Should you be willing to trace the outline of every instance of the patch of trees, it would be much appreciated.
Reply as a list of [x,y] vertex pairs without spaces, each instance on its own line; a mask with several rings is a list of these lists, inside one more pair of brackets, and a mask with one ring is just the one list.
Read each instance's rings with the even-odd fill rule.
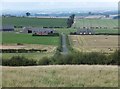
[[14,26],[14,28],[23,28],[23,26]]
[[74,20],[75,14],[72,14],[67,20],[67,27],[70,28],[74,22]]
[[46,49],[42,50],[36,49],[1,49],[1,52],[4,53],[28,53],[41,52],[46,52],[47,50]]
[[48,57],[44,57],[38,61],[32,60],[34,59],[28,59],[24,57],[16,56],[15,56],[9,59],[2,59],[2,65],[7,66],[25,66],[40,65],[64,65],[68,64],[72,65],[76,64],[74,65],[78,64],[77,65],[83,64],[94,65],[119,65],[120,63],[120,57],[119,53],[120,55],[120,50],[118,50],[113,53],[108,55],[107,53],[107,55],[99,52],[93,52],[89,53],[81,52],[77,52],[71,53],[67,55],[62,55],[58,50],[56,53],[53,57],[49,58]]
[[27,11],[26,16],[30,16],[31,14],[32,13],[28,12]]
[[99,52],[95,52],[87,53],[77,52],[66,55],[62,55],[60,54],[55,57],[51,58],[53,59],[48,59],[50,60],[50,64],[58,64],[62,65],[71,64],[71,65],[75,64],[80,65],[81,64],[96,65],[116,65],[120,64],[118,59],[120,58],[120,55],[117,54],[120,54],[120,50],[118,51],[117,51],[109,55],[104,54]]

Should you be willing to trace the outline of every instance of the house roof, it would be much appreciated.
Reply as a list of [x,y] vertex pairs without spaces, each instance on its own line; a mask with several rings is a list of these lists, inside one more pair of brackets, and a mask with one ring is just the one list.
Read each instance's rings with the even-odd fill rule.
[[10,25],[2,25],[1,27],[0,25],[0,30],[7,29],[14,29],[14,26]]
[[80,30],[81,29],[77,30],[77,32],[78,34],[83,33],[89,34],[90,33],[94,34],[95,32],[91,29],[82,29]]
[[56,31],[52,29],[42,28],[33,28],[25,27],[24,30],[32,30],[34,32],[46,32],[44,31],[49,32],[53,31],[56,32]]

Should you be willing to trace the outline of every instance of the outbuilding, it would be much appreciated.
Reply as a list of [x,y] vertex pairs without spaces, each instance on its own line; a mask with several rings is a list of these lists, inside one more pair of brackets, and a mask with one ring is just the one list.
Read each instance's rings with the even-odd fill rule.
[[77,30],[76,34],[79,35],[92,35],[96,33],[92,30],[90,29],[80,29],[82,30]]
[[8,25],[2,25],[4,26],[0,26],[0,31],[14,31],[14,26]]
[[24,33],[30,33],[40,35],[45,35],[56,34],[57,32],[55,30],[46,28],[36,28],[24,27],[23,30]]

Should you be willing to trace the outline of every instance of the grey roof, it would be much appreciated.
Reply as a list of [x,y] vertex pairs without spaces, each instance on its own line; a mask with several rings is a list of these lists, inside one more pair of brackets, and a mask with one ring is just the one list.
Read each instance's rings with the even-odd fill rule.
[[32,30],[32,32],[46,32],[44,31],[48,32],[52,32],[50,31],[57,32],[55,30],[46,28],[35,28],[25,27],[24,30]]
[[95,32],[91,29],[79,29],[78,31],[77,29],[77,34],[83,33],[82,34],[84,33],[87,34],[92,33],[90,34],[95,34]]
[[15,26],[9,25],[1,25],[0,28],[0,30],[8,29],[12,29],[13,31],[14,27]]
[[1,26],[0,27],[0,28],[5,29],[14,29],[14,26],[10,25],[3,25]]

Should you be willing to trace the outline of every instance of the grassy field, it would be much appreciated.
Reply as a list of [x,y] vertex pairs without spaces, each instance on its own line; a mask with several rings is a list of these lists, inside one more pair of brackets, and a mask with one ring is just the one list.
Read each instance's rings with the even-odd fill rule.
[[58,31],[56,32],[63,33],[69,35],[71,31],[72,32],[76,32],[77,30],[78,29],[68,28],[58,28],[54,30]]
[[75,35],[73,36],[69,36],[69,37],[71,44],[73,47],[74,48],[78,50],[86,52],[86,51],[89,52],[99,52],[97,51],[101,52],[99,51],[104,52],[114,52],[118,47],[118,36],[114,36],[100,35],[91,35],[93,36],[89,35],[85,35],[77,36],[79,35]]
[[2,55],[2,59],[9,59],[13,57],[14,56],[24,56],[25,58],[37,60],[38,61],[44,57],[50,57],[54,55],[54,52],[50,52],[52,53],[3,53]]
[[3,87],[118,87],[118,67],[116,66],[105,66],[95,65],[97,66],[91,65],[93,66],[85,65],[69,65],[59,66],[55,65],[53,66],[40,66],[34,67],[36,66],[30,67],[2,67],[2,76],[3,80],[2,83]]
[[2,43],[5,44],[17,43],[30,44],[36,44],[51,45],[58,45],[59,43],[59,37],[54,37],[50,36],[52,37],[48,36],[39,36],[35,37],[37,36],[32,36],[32,34],[23,34],[21,33],[19,34],[11,32],[3,32],[2,35]]
[[3,17],[2,19],[2,23],[3,25],[7,25],[22,26],[26,26],[41,27],[58,27],[56,26],[61,27],[67,27],[67,22],[66,24],[67,19],[63,19],[59,18],[61,19],[57,18],[58,19],[54,18],[35,18],[21,17]]
[[[95,33],[118,33],[118,29],[113,29],[114,27],[118,27],[118,20],[108,19],[75,19],[75,23],[73,25],[73,29],[74,27],[77,28],[89,27],[87,28],[94,27],[101,27],[101,29],[94,29]],[[104,29],[104,27],[107,27],[107,29]]]
[[76,28],[81,27],[108,27],[109,28],[118,27],[118,20],[108,19],[77,19],[76,18],[75,23],[73,27],[78,27]]

